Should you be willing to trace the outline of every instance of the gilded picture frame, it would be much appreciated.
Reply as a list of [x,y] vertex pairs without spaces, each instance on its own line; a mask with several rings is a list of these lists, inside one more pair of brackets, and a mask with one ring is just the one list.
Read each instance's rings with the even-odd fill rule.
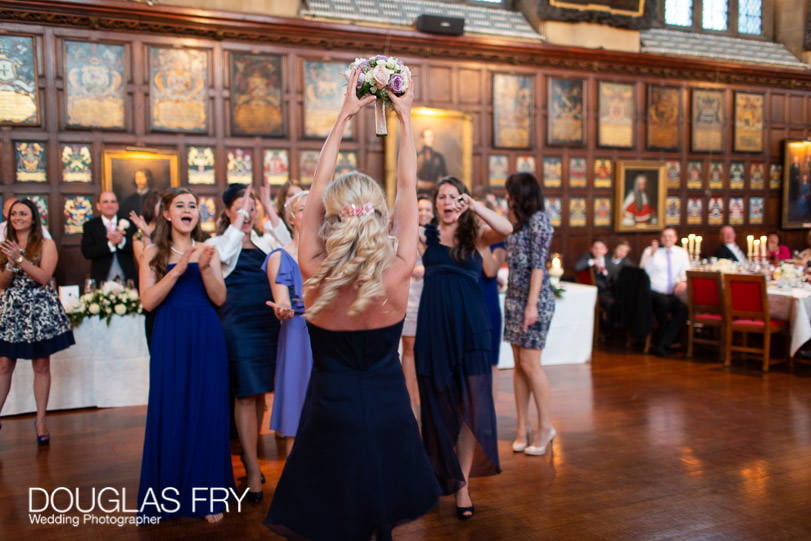
[[[429,179],[420,179],[419,171],[424,165],[420,155],[425,153],[426,131],[432,131],[432,153],[441,155],[446,167],[446,175],[457,177],[471,190],[473,185],[473,116],[468,112],[420,107],[412,109],[412,128],[418,155],[418,191],[431,192],[437,181]],[[399,128],[398,122],[393,112],[388,112],[388,127],[389,133],[385,141],[385,168],[386,190],[389,202],[393,203],[396,184],[396,157]]]
[[533,115],[534,93],[534,75],[516,75],[500,73],[494,73],[492,77],[493,117],[493,147],[498,148],[527,149],[532,147],[534,119]]
[[653,161],[625,161],[619,160],[616,165],[614,221],[616,232],[623,232],[659,231],[664,228],[665,207],[667,184],[666,162]]
[[37,56],[35,50],[35,41],[32,36],[18,35],[1,35],[0,40],[0,51],[3,51],[0,61],[2,64],[3,84],[0,88],[0,125],[25,126],[39,126],[41,122],[41,111],[38,79]]
[[102,154],[102,179],[101,186],[103,191],[111,191],[116,194],[122,212],[130,207],[140,213],[134,202],[137,198],[135,179],[136,173],[141,172],[146,176],[148,190],[162,191],[170,187],[179,187],[179,160],[177,152],[162,151],[104,150]]
[[65,71],[65,123],[66,127],[124,130],[127,126],[126,103],[126,49],[123,45],[92,42],[72,41],[64,41]]
[[[303,84],[303,136],[314,138],[325,138],[329,133],[336,120],[344,99],[346,84],[345,72],[348,62],[330,62],[307,60],[302,60]],[[343,134],[343,139],[354,139],[354,122],[350,122]]]
[[149,50],[150,81],[149,106],[150,123],[152,131],[162,131],[196,133],[207,133],[209,124],[209,51],[198,49],[179,49],[151,46]]
[[680,150],[682,111],[681,89],[677,87],[657,85],[647,85],[647,120],[646,143],[647,148],[653,150],[663,150],[676,151]]
[[782,169],[784,176],[782,186],[781,225],[783,229],[799,229],[811,227],[811,142],[806,140],[786,140],[784,144],[784,165]]

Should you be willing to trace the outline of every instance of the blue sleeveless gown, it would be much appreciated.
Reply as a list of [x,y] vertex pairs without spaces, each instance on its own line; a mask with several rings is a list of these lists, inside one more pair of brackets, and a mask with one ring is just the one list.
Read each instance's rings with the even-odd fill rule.
[[465,485],[455,448],[461,426],[467,424],[477,441],[471,476],[493,475],[500,472],[497,444],[497,427],[492,391],[491,358],[491,338],[489,317],[478,281],[482,271],[482,260],[478,251],[459,262],[453,258],[449,247],[440,244],[437,226],[429,225],[425,227],[426,249],[423,258],[425,277],[418,315],[415,343],[415,361],[420,395],[423,442],[444,495],[453,494]]
[[[228,359],[224,335],[217,312],[206,294],[197,263],[189,263],[187,269],[157,309],[153,331],[150,362],[150,386],[138,502],[143,515],[170,518],[179,516],[196,517],[222,512],[225,508],[223,502],[192,501],[194,488],[198,488],[197,497],[207,496],[209,492],[198,489],[217,488],[215,496],[224,497],[224,491],[234,486],[229,443],[229,380]],[[173,502],[161,499],[161,491],[170,488],[169,496],[180,501],[179,510]],[[144,504],[151,501],[150,489],[164,509]]]
[[391,539],[391,530],[398,524],[417,518],[436,506],[439,490],[420,441],[416,421],[411,410],[397,351],[403,322],[385,328],[356,331],[330,331],[308,324],[314,360],[314,366],[294,446],[279,480],[265,524],[280,535],[315,540],[369,540],[374,534],[378,540]]

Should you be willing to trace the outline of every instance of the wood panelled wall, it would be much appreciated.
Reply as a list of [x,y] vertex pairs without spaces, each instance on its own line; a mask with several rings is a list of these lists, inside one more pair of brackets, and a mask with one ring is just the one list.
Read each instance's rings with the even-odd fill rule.
[[[682,168],[682,188],[667,193],[683,197],[681,232],[686,232],[686,197],[703,197],[705,205],[710,197],[765,197],[764,224],[738,226],[741,232],[761,233],[780,229],[780,190],[760,190],[749,189],[749,163],[754,162],[772,163],[782,163],[782,142],[787,138],[811,137],[811,73],[650,55],[585,50],[467,36],[457,38],[437,37],[406,30],[379,29],[309,21],[218,13],[202,14],[196,10],[95,0],[82,3],[33,0],[0,1],[0,19],[5,33],[32,35],[36,43],[43,122],[39,128],[0,127],[0,192],[4,195],[38,194],[48,196],[52,230],[62,253],[56,276],[60,283],[79,283],[89,268],[79,252],[79,234],[63,235],[64,194],[98,194],[101,184],[102,150],[143,146],[178,152],[180,159],[180,183],[186,185],[186,148],[191,145],[215,146],[217,186],[194,186],[198,194],[218,195],[225,186],[226,147],[252,147],[255,185],[262,181],[261,155],[265,148],[284,148],[289,150],[291,178],[298,177],[298,155],[303,150],[319,150],[322,140],[303,137],[303,60],[349,62],[356,57],[383,52],[401,57],[415,72],[416,105],[468,112],[473,118],[473,186],[487,185],[489,155],[507,154],[514,169],[517,155],[534,155],[539,178],[544,156],[562,158],[564,186],[544,194],[562,199],[563,222],[556,232],[552,250],[562,253],[568,268],[596,237],[606,239],[611,246],[618,237],[630,239],[635,257],[657,233],[616,234],[612,227],[595,228],[590,213],[587,227],[569,227],[567,219],[569,197],[585,197],[591,210],[593,197],[614,197],[613,189],[593,189],[593,162],[594,158],[680,160]],[[63,128],[64,40],[125,44],[127,51],[127,131],[69,130]],[[146,47],[154,45],[202,49],[209,51],[211,128],[207,134],[158,133],[149,130],[147,112],[149,87]],[[229,55],[233,51],[282,54],[287,135],[280,138],[238,137],[229,134]],[[522,151],[492,148],[492,74],[531,75],[534,81],[533,148]],[[580,78],[586,81],[586,145],[582,147],[548,147],[546,143],[548,77]],[[597,81],[634,83],[636,90],[635,149],[620,150],[597,147]],[[644,144],[647,84],[666,84],[682,88],[683,126],[681,152],[647,151]],[[689,99],[692,88],[722,89],[725,93],[725,153],[690,153]],[[765,149],[763,153],[732,153],[733,95],[741,89],[765,94]],[[384,176],[384,143],[373,134],[371,109],[356,119],[355,138],[344,143],[344,149],[358,152],[358,168],[381,180]],[[14,141],[47,141],[48,183],[15,183]],[[93,184],[60,183],[59,149],[61,143],[85,143],[93,146]],[[726,178],[723,190],[687,190],[686,182],[687,161],[724,161]],[[587,157],[588,181],[586,189],[565,186],[569,157]],[[729,164],[735,160],[746,163],[747,178],[744,190],[729,190]],[[718,226],[708,226],[705,215],[703,225],[690,226],[688,230],[705,236],[705,254],[716,250]],[[798,248],[805,245],[805,231],[784,232],[785,243]]]

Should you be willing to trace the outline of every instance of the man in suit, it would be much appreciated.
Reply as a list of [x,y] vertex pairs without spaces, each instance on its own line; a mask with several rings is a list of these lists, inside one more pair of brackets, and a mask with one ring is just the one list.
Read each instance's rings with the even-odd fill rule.
[[620,239],[615,247],[615,248],[611,257],[605,259],[605,267],[608,274],[609,282],[612,286],[617,282],[619,273],[624,266],[635,266],[628,256],[630,252],[630,245],[628,241],[624,239]]
[[735,241],[736,237],[735,231],[733,227],[726,225],[721,228],[720,233],[721,245],[716,252],[715,256],[720,259],[728,259],[734,262],[742,263],[746,263],[746,256],[743,251],[739,248]]
[[686,323],[688,316],[688,307],[678,296],[686,292],[686,271],[689,267],[689,257],[686,250],[676,245],[677,235],[675,228],[669,227],[663,230],[657,249],[652,247],[650,255],[643,264],[644,269],[650,277],[653,311],[659,326],[654,339],[653,351],[656,355],[665,356],[670,353],[672,344]]
[[120,214],[123,218],[129,218],[131,210],[140,215],[143,211],[142,209],[144,201],[151,190],[152,182],[151,172],[145,169],[140,169],[135,171],[133,180],[135,187],[135,192],[125,198],[121,205]]
[[82,255],[91,261],[91,276],[97,283],[118,278],[122,280],[136,279],[136,275],[132,249],[132,236],[135,231],[134,226],[124,219],[120,219],[117,215],[119,207],[115,194],[111,192],[102,192],[96,204],[96,208],[100,215],[87,221],[83,226],[83,233],[81,243]]

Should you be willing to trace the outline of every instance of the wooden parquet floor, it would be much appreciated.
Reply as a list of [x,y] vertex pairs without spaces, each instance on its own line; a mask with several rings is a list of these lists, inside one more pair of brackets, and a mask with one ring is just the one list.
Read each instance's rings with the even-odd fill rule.
[[[500,371],[495,379],[502,474],[471,481],[476,517],[463,523],[455,518],[453,498],[443,498],[436,510],[395,530],[396,540],[632,540],[703,539],[737,540],[811,539],[811,367],[799,366],[791,374],[783,365],[764,375],[755,364],[725,369],[710,359],[661,358],[618,350],[597,351],[591,364],[546,367],[552,389],[552,416],[559,434],[552,453],[544,457],[531,457],[511,452],[515,423],[511,371]],[[125,490],[128,508],[136,507],[145,407],[59,412],[49,418],[52,442],[49,448],[37,448],[31,415],[3,418],[0,434],[0,540],[191,539],[276,539],[261,525],[283,464],[284,446],[272,433],[262,433],[261,465],[268,480],[262,504],[244,504],[240,512],[230,512],[220,524],[210,525],[201,520],[183,519],[146,527],[103,525],[31,525],[28,511],[30,487],[80,489],[84,502],[92,488],[114,487],[119,495]],[[236,454],[233,466],[237,480],[245,474]]]

